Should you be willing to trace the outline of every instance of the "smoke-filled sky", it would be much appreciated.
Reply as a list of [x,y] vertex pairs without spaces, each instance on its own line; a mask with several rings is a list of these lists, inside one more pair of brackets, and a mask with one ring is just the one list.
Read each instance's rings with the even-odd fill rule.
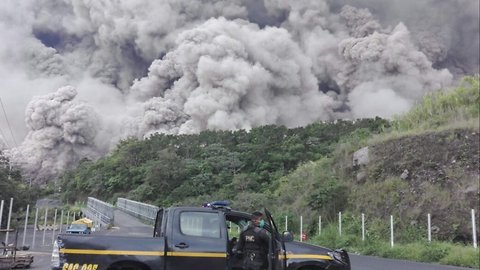
[[404,0],[400,1],[368,0],[172,0],[82,0],[3,0],[0,9],[0,96],[3,106],[0,119],[0,144],[12,161],[23,168],[26,175],[39,182],[47,181],[53,175],[83,158],[95,159],[105,154],[120,139],[129,136],[145,137],[157,132],[173,134],[198,132],[207,129],[247,129],[264,124],[277,124],[291,127],[302,126],[316,121],[377,116],[387,117],[404,112],[427,92],[451,86],[461,75],[479,73],[479,0]]

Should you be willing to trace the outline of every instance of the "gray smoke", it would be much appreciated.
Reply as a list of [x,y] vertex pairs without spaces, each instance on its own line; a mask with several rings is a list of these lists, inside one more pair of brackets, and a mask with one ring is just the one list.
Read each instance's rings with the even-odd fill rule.
[[207,129],[246,129],[265,124],[278,124],[294,127],[322,120],[379,116],[388,117],[406,111],[427,92],[447,87],[461,75],[479,73],[479,1],[445,0],[402,1],[362,0],[318,0],[208,1],[204,0],[120,1],[29,0],[21,1],[5,0],[0,9],[0,95],[16,141],[22,143],[17,146],[9,134],[6,118],[0,118],[2,142],[12,160],[38,181],[45,181],[63,169],[74,165],[82,158],[94,159],[108,152],[118,140],[127,136],[145,137],[157,132],[172,134],[194,133]]
[[[199,27],[182,33],[177,40],[177,46],[160,61],[155,61],[150,67],[148,76],[134,83],[131,94],[142,100],[149,100],[143,117],[141,133],[173,131],[172,124],[177,127],[179,133],[196,133],[206,129],[250,129],[256,126],[268,124],[279,124],[289,126],[303,125],[320,120],[327,120],[332,118],[333,99],[319,91],[317,87],[317,80],[311,71],[311,64],[285,29],[268,27],[261,30],[257,25],[242,20],[232,21],[221,18],[209,20]],[[155,113],[158,117],[150,117]]]
[[70,164],[74,164],[83,158],[96,159],[99,155],[95,141],[99,125],[98,117],[94,109],[82,102],[74,101],[77,93],[73,87],[66,86],[49,95],[34,98],[28,105],[26,109],[26,123],[29,131],[27,136],[20,146],[8,151],[13,164],[23,167],[27,179],[32,179],[43,182],[48,181],[50,177],[66,168]]
[[338,11],[346,4],[361,8],[368,8],[371,12],[384,27],[394,27],[401,22],[409,29],[413,41],[420,51],[426,55],[436,68],[448,68],[451,73],[458,76],[466,74],[475,74],[479,73],[480,52],[479,47],[480,42],[479,35],[479,19],[480,1],[448,0],[412,0],[394,1],[372,0],[329,0],[332,11]]

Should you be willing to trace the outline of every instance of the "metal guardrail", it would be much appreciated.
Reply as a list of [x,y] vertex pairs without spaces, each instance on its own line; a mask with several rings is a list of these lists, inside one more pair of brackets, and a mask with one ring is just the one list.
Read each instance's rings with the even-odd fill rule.
[[155,221],[157,213],[160,208],[156,206],[135,201],[123,198],[118,198],[116,205],[117,209],[121,210],[129,214],[139,218],[153,225]]
[[87,216],[88,217],[95,221],[99,221],[104,224],[107,225],[113,224],[114,218],[114,211],[115,207],[112,205],[92,197],[88,197],[87,204],[87,208],[83,210]]

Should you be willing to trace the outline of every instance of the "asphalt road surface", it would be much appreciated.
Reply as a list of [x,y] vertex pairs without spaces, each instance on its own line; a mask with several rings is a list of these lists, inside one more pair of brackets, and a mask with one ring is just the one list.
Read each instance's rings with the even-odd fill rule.
[[[413,262],[401,260],[386,259],[376,257],[355,255],[351,254],[352,270],[472,270],[467,268],[430,264]],[[138,236],[148,236],[153,234],[153,227],[143,224],[136,219],[120,211],[115,211],[115,226],[109,230],[104,230],[93,232],[94,234],[111,235],[129,235],[133,237]],[[44,247],[42,244],[43,234],[37,232],[36,237],[36,243],[40,243],[31,251],[27,252],[35,256],[31,269],[38,270],[46,270],[50,269],[50,263],[52,246],[48,242]],[[46,238],[51,241],[51,233],[47,232]],[[21,236],[18,241],[21,245]],[[26,241],[26,245],[31,242]],[[31,239],[28,236],[26,240]]]

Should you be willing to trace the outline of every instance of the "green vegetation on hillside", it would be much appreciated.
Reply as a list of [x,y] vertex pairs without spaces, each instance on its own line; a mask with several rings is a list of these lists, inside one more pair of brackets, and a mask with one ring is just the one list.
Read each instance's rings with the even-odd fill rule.
[[[314,236],[311,242],[316,244],[333,248],[347,248],[349,252],[353,252],[365,255],[370,255],[379,256],[387,258],[410,260],[429,263],[437,263],[449,265],[453,265],[478,269],[480,266],[480,253],[479,249],[475,249],[471,246],[467,246],[448,242],[443,242],[435,241],[429,242],[423,239],[423,232],[418,231],[412,232],[410,230],[411,237],[417,237],[417,239],[411,239],[407,242],[396,242],[392,248],[388,239],[382,239],[378,232],[386,230],[384,235],[388,235],[388,228],[375,228],[375,230],[369,230],[367,237],[363,242],[358,228],[360,228],[360,221],[348,216],[346,218],[347,222],[341,237],[338,233],[338,226],[335,224],[329,224],[323,229],[321,235]],[[383,226],[376,223],[375,226]]]
[[[310,164],[303,165],[293,172],[280,179],[281,186],[277,191],[277,202],[285,214],[294,213],[303,215],[308,235],[318,234],[316,220],[320,214],[326,224],[321,236],[312,239],[313,243],[338,248],[343,247],[363,254],[479,268],[479,251],[463,244],[471,243],[471,229],[469,221],[469,212],[472,207],[478,210],[479,194],[478,180],[479,172],[479,77],[466,77],[461,86],[451,91],[440,91],[429,94],[408,113],[397,117],[391,123],[391,127],[378,134],[372,134],[364,129],[359,129],[340,139],[331,155]],[[429,245],[426,238],[426,211],[433,215],[433,224],[441,229],[433,235],[433,239],[459,242],[455,244],[435,242]],[[357,167],[352,165],[352,154],[364,146],[369,146],[370,164]],[[389,227],[388,216],[395,215],[396,248],[389,248]],[[363,211],[367,217],[367,241],[361,241],[360,215]],[[338,222],[335,215],[342,208],[344,212],[344,234],[338,236]],[[288,227],[298,231],[297,221]],[[406,178],[400,178],[405,169],[409,169]],[[338,201],[339,196],[346,201]]]
[[474,76],[464,77],[460,86],[451,91],[442,91],[432,92],[428,94],[415,106],[407,113],[396,118],[393,122],[393,126],[396,131],[425,130],[433,129],[444,126],[454,126],[467,123],[472,124],[478,128],[480,111],[480,83],[479,76]]
[[270,126],[255,128],[248,132],[243,130],[235,131],[206,131],[196,135],[183,135],[177,136],[157,134],[145,140],[131,139],[122,141],[111,155],[97,161],[84,160],[78,167],[63,174],[61,180],[64,199],[71,202],[85,199],[88,195],[112,201],[121,196],[140,201],[161,205],[184,204],[200,204],[204,201],[221,198],[231,200],[236,203],[236,207],[246,210],[252,210],[267,202],[268,194],[273,194],[279,184],[277,180],[295,170],[299,164],[330,156],[339,139],[359,129],[376,134],[382,131],[389,123],[385,120],[379,118],[354,121],[338,121],[334,123],[318,123],[294,129],[288,129],[284,127]]
[[36,199],[37,199],[41,192],[37,187],[30,188],[25,182],[22,178],[20,172],[9,167],[7,159],[0,155],[0,201],[3,200],[4,201],[3,218],[1,219],[3,224],[0,224],[2,228],[6,227],[7,220],[10,204],[10,199],[13,198],[14,202],[12,212],[15,213],[19,210],[25,209],[26,205],[29,204],[34,203]]

